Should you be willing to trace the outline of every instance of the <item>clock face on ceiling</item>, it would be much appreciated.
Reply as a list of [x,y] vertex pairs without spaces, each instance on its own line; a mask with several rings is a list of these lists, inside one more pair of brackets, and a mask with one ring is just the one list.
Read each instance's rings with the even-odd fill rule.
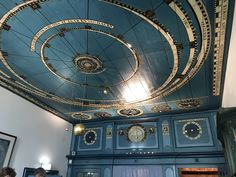
[[87,145],[91,145],[95,143],[97,139],[97,134],[95,130],[87,130],[89,131],[85,132],[84,137],[84,143]]
[[183,125],[182,131],[186,138],[187,138],[191,140],[195,140],[200,138],[202,134],[202,129],[199,123],[192,121],[188,122]]
[[145,129],[142,125],[133,125],[129,127],[128,130],[128,140],[134,143],[138,143],[144,141],[147,135],[147,133]]

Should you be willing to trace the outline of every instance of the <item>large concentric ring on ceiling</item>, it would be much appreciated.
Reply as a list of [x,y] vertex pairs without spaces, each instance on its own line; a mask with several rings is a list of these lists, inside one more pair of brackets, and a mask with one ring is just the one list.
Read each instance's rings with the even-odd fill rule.
[[34,51],[35,51],[35,46],[40,37],[47,31],[58,26],[65,24],[71,24],[75,23],[76,24],[80,23],[87,24],[93,24],[102,26],[110,28],[113,28],[113,26],[109,24],[102,22],[94,20],[86,19],[71,19],[67,20],[62,20],[46,26],[39,31],[34,37],[31,44],[31,50]]
[[[158,21],[141,10],[121,2],[106,0],[101,0],[101,3],[105,3],[126,11],[130,12],[130,15],[136,16],[155,29],[160,33],[168,45],[172,52],[173,66],[169,75],[163,83],[159,86],[154,88],[148,97],[136,103],[158,98],[168,95],[188,82],[200,69],[207,57],[210,48],[211,38],[211,31],[209,18],[203,3],[201,0],[187,0],[188,4],[192,7],[194,7],[193,11],[196,16],[196,21],[198,21],[200,31],[202,35],[200,39],[196,39],[195,30],[187,13],[177,1],[169,1],[168,5],[171,10],[176,13],[178,17],[182,22],[187,34],[189,45],[188,61],[186,65],[180,72],[181,77],[176,77],[177,71],[179,70],[178,51],[178,43],[164,25],[158,22]],[[103,99],[105,100],[86,98],[87,99],[73,97],[69,98],[62,95],[46,91],[22,77],[8,62],[9,57],[2,51],[0,51],[0,59],[11,74],[1,70],[1,78],[14,86],[32,94],[57,102],[65,104],[89,106],[90,107],[101,107],[105,108],[110,107],[120,107],[123,101],[121,98],[109,99]],[[52,33],[53,29],[59,26],[68,27],[67,25],[79,23],[80,24],[89,24],[111,30],[120,27],[118,26],[114,26],[107,23],[88,19],[73,19],[69,20],[67,19],[54,22],[38,30],[32,39],[29,45],[32,51],[37,52],[37,44],[41,44],[42,39],[50,33]],[[0,20],[0,28],[2,32],[9,21],[13,16],[17,16],[18,12],[22,11],[34,3],[46,3],[46,1],[41,0],[31,0],[18,5],[7,12]],[[77,84],[73,80],[62,77],[59,75],[49,67],[47,68],[62,79],[74,84]],[[134,50],[135,44],[130,47],[129,43],[117,37],[119,39],[127,45],[127,47]],[[119,34],[111,34],[110,32],[102,31],[105,33],[114,37]],[[14,82],[11,78],[12,73],[18,80]],[[200,40],[197,43],[201,44],[197,52],[196,40]],[[84,28],[85,31],[92,32],[93,28]],[[45,66],[49,66],[45,59],[42,56]],[[140,51],[132,52],[137,55]],[[43,54],[43,50],[40,50],[41,54]],[[57,36],[60,34],[55,34],[53,35]],[[100,87],[102,85],[94,85]],[[87,104],[83,104],[85,100]],[[82,29],[82,26],[77,29]],[[96,32],[101,31],[103,30],[97,30]],[[87,85],[82,83],[82,86]],[[45,46],[47,42],[44,42]],[[89,67],[89,64],[85,64]]]
[[[111,87],[119,85],[128,81],[138,72],[138,69],[140,64],[140,60],[134,48],[130,47],[129,43],[125,42],[124,40],[120,39],[116,36],[115,36],[110,33],[104,32],[105,31],[89,28],[63,28],[62,32],[64,33],[60,32],[49,37],[44,41],[41,47],[40,54],[41,52],[41,59],[44,64],[48,70],[59,78],[74,84],[81,85],[85,85],[91,87],[105,87],[102,85],[95,85],[87,83],[84,84],[82,83],[75,82],[62,76],[53,70],[53,69],[45,59],[45,53],[44,51],[50,41],[54,38],[60,36],[60,35],[73,30],[79,30],[102,34],[111,38],[125,46],[129,50],[133,57],[135,62],[135,66],[134,70],[131,74],[131,75],[126,78],[122,81],[114,84],[106,84],[106,87]],[[90,57],[90,61],[95,61],[96,60],[97,65],[101,65],[101,61],[95,57],[91,60],[91,57]],[[95,73],[100,73],[102,72],[104,68],[99,67]],[[90,55],[85,54],[83,55],[82,53],[82,56],[88,56]],[[83,73],[87,73],[88,75],[88,71],[83,71]],[[77,61],[76,58],[73,61],[73,62]],[[80,72],[81,71],[84,69],[80,68]]]

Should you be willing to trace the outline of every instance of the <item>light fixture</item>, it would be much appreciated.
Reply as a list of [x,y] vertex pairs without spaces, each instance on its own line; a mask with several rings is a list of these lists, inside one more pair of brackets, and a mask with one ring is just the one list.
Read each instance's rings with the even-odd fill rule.
[[128,43],[127,42],[127,46],[130,48],[132,48],[132,45]]
[[141,81],[143,82],[139,81],[136,81],[138,82],[134,82],[130,83],[125,87],[123,91],[123,95],[124,99],[128,102],[131,102],[140,100],[144,99],[148,97],[148,91],[147,93],[148,87],[146,83],[147,82]]
[[108,89],[106,88],[104,88],[103,93],[107,95],[108,93]]
[[42,156],[39,161],[41,163],[41,167],[45,169],[46,170],[51,170],[51,166],[52,166],[50,162],[50,159],[46,156]]
[[79,123],[80,124],[76,124],[74,127],[74,134],[78,136],[82,135],[83,134],[85,130],[85,126],[83,124]]

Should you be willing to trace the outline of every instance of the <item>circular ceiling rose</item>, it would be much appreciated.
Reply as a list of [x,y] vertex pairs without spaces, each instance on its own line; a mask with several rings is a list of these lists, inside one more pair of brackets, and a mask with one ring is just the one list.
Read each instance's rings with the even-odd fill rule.
[[109,113],[107,112],[97,112],[93,114],[95,115],[93,116],[100,118],[108,118],[113,116]]
[[159,113],[163,112],[167,112],[171,111],[171,107],[167,104],[166,103],[162,104],[159,104],[152,107],[151,110],[154,112],[158,112]]
[[139,116],[143,114],[143,110],[136,108],[129,108],[127,109],[121,109],[117,111],[118,114],[122,116],[129,117],[134,117]]
[[75,57],[74,62],[75,65],[78,70],[83,73],[88,74],[97,74],[104,71],[105,68],[104,68],[102,63],[97,57],[89,55],[79,55]]
[[181,109],[191,109],[195,108],[200,107],[201,103],[200,105],[200,100],[198,99],[185,99],[187,100],[182,100],[178,102],[177,103],[177,107]]
[[71,116],[72,117],[75,119],[84,120],[88,120],[92,119],[92,116],[91,115],[79,112],[77,113],[72,113]]

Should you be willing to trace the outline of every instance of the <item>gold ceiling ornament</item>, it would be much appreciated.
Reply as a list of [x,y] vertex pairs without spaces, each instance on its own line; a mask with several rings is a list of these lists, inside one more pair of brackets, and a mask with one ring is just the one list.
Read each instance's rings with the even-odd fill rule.
[[88,120],[92,119],[92,116],[89,114],[88,114],[81,112],[71,112],[73,113],[69,113],[72,118],[79,120]]
[[41,36],[44,33],[49,30],[58,26],[66,24],[80,24],[80,23],[84,24],[84,23],[88,24],[92,24],[106,27],[112,29],[114,28],[114,26],[110,24],[108,24],[104,22],[97,21],[88,19],[66,19],[68,20],[63,20],[55,22],[46,26],[39,30],[37,34],[33,37],[31,44],[31,51],[34,52],[35,52],[36,48],[36,44],[38,40]]
[[163,104],[159,104],[152,107],[151,110],[154,112],[160,113],[163,112],[170,112],[171,110],[171,108],[168,104],[164,103]]
[[85,130],[85,125],[81,123],[77,124],[74,126],[74,134],[77,136],[82,136],[80,135],[84,134]]
[[227,22],[228,11],[229,1],[227,0],[219,0],[215,7],[215,27],[216,25],[215,32],[214,49],[214,53],[213,72],[213,95],[215,96],[219,96],[221,91],[221,85],[222,79],[221,81],[222,76],[223,66],[223,62],[225,50],[225,44],[224,46],[225,40],[226,31],[227,25],[226,26]]
[[196,108],[201,106],[200,100],[198,99],[184,99],[186,100],[182,100],[178,102],[177,103],[177,107],[180,109],[191,109]]
[[120,116],[129,117],[135,117],[143,115],[143,110],[142,110],[138,108],[123,108],[125,109],[121,109],[117,110],[117,112]]

